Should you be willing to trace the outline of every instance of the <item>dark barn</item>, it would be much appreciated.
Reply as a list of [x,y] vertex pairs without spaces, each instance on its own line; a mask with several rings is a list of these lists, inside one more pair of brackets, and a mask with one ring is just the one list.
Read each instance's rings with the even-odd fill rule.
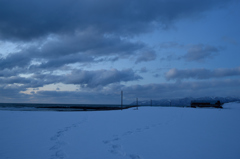
[[218,100],[195,100],[191,101],[191,106],[192,108],[201,107],[211,107],[218,108],[222,108],[222,103]]

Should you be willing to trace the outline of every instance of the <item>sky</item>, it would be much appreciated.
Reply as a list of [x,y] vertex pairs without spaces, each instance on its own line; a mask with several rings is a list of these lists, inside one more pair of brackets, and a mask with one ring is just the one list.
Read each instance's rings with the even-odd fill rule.
[[124,95],[124,104],[128,104],[136,100],[151,100],[191,97],[220,96],[222,97],[239,96],[240,92],[240,12],[240,0],[113,0],[44,0],[40,1],[24,0],[0,0],[0,102],[49,103],[100,104],[121,104],[120,94],[122,90]]

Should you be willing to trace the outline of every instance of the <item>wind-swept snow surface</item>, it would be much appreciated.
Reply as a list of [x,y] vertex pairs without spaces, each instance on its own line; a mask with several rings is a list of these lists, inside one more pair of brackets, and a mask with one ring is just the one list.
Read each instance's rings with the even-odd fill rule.
[[199,109],[191,108],[157,107],[141,107],[137,110],[133,109],[114,111],[69,112],[39,111],[0,111],[0,158],[3,159],[71,159],[131,159],[158,159],[162,158],[169,159],[177,159],[181,158],[188,159],[224,159],[228,158],[235,159],[240,159],[240,103],[230,103],[224,105],[222,109],[203,108]]

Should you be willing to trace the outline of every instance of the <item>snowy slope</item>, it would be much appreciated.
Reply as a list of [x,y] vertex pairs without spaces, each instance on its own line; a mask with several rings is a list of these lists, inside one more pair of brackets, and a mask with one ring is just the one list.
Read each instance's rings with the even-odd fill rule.
[[[169,106],[190,106],[192,100],[196,100],[211,101],[211,100],[215,101],[219,100],[222,103],[226,103],[240,101],[240,98],[238,97],[203,97],[199,98],[187,97],[186,98],[172,99],[168,99],[152,100],[148,100],[138,101],[138,105],[152,105]],[[136,105],[136,101],[135,101],[130,104],[132,105]]]
[[141,107],[137,110],[131,109],[120,111],[71,112],[67,112],[9,111],[0,111],[0,158],[3,159],[63,159],[100,159],[157,159],[161,158],[168,159],[177,159],[181,158],[188,159],[207,159],[224,159],[228,158],[235,159],[240,159],[240,103],[229,103],[224,105],[224,109],[201,108],[201,109],[190,108],[158,107]]

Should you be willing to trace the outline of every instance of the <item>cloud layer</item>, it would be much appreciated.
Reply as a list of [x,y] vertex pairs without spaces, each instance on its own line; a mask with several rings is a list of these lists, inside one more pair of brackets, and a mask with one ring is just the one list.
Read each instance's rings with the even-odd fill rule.
[[101,33],[115,34],[126,36],[137,34],[147,31],[153,27],[168,27],[175,19],[190,17],[212,8],[223,6],[230,2],[229,0],[200,0],[202,1],[176,0],[165,1],[153,0],[149,1],[145,0],[141,1],[133,0],[130,1],[126,0],[118,0],[114,1],[106,0],[101,1],[93,0],[63,0],[60,2],[56,0],[52,0],[50,1],[44,0],[40,2],[28,0],[21,0],[23,1],[14,0],[8,1],[4,0],[0,2],[0,36],[7,39],[14,39],[29,40],[35,38],[42,37],[51,34],[69,34],[79,30],[85,30],[91,27]]
[[[152,68],[161,67],[162,62],[180,61],[198,63],[217,56],[222,50],[219,45],[197,42],[191,44],[178,42],[159,42],[160,49],[151,44],[152,38],[141,40],[142,36],[153,33],[160,30],[164,32],[173,29],[176,23],[182,20],[196,20],[204,14],[217,8],[224,8],[236,0],[198,0],[194,1],[188,0],[109,0],[44,0],[40,1],[24,0],[0,0],[0,43],[11,43],[15,49],[0,49],[0,101],[35,102],[46,100],[46,102],[58,102],[60,96],[63,102],[70,98],[77,103],[81,100],[86,102],[94,96],[98,102],[102,99],[116,101],[120,89],[128,92],[129,99],[136,96],[159,97],[172,94],[177,96],[186,95],[197,87],[203,91],[209,86],[215,87],[214,82],[205,80],[212,79],[239,76],[239,68],[210,70],[206,69],[177,69],[169,63],[171,69],[164,75],[168,82],[154,80],[163,78],[162,74]],[[61,84],[65,86],[75,86],[75,90],[63,91],[59,88],[44,91],[45,86]],[[164,57],[161,52],[165,49],[176,49],[174,53]],[[226,84],[231,88],[231,84],[222,80],[214,81],[216,85]],[[195,82],[178,82],[186,79],[202,80]],[[230,79],[238,86],[240,81]],[[177,50],[185,53],[178,54]],[[178,81],[171,84],[172,80]],[[152,76],[155,77],[152,83]]]
[[186,55],[183,56],[184,59],[188,61],[203,61],[208,58],[211,58],[217,54],[220,50],[216,47],[207,45],[200,44],[198,45],[194,45],[189,48],[186,54]]
[[238,68],[228,68],[230,69],[225,68],[212,70],[206,69],[187,69],[181,70],[174,68],[175,69],[170,69],[165,75],[166,79],[169,80],[175,80],[192,79],[202,79],[219,78],[235,76],[240,76],[240,67],[236,67]]

